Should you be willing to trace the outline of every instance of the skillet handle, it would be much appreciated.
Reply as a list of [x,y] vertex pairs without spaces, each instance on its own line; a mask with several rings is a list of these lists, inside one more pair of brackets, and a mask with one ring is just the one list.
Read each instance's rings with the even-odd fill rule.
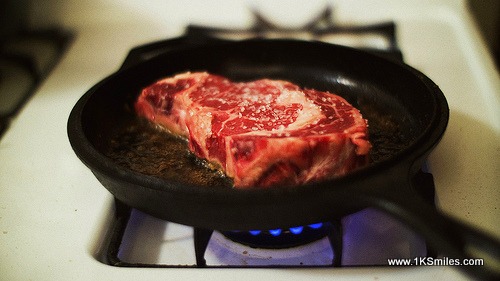
[[[413,182],[404,183],[408,185],[410,194],[402,193],[403,186],[395,184],[392,188],[392,192],[384,193],[381,199],[373,197],[371,205],[386,212],[400,220],[420,234],[427,241],[428,245],[442,257],[442,262],[448,265],[455,265],[459,262],[459,268],[472,277],[482,280],[500,280],[500,241],[494,237],[486,233],[480,231],[468,225],[438,211],[418,194],[416,192]],[[482,261],[484,265],[464,265],[463,262],[478,262]],[[429,259],[424,263],[432,263],[433,261]]]

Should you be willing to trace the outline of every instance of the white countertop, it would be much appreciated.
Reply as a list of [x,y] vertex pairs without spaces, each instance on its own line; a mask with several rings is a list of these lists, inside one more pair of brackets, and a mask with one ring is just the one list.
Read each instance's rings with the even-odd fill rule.
[[[321,280],[333,278],[340,280],[384,280],[404,278],[408,280],[468,280],[454,267],[378,267],[330,269],[161,269],[120,268],[102,264],[94,258],[105,223],[109,221],[113,205],[111,196],[72,152],[66,133],[66,125],[69,114],[76,101],[93,85],[119,68],[129,50],[136,45],[180,35],[186,23],[245,27],[251,23],[246,1],[217,1],[213,6],[199,1],[157,1],[139,2],[114,0],[104,4],[99,1],[67,1],[59,6],[59,1],[50,1],[34,16],[34,24],[59,23],[75,30],[75,38],[64,57],[15,119],[0,141],[0,274],[0,280],[232,280],[270,279],[275,280]],[[438,207],[446,213],[500,237],[500,164],[500,79],[463,1],[334,1],[336,21],[343,23],[369,23],[391,19],[396,22],[398,39],[406,62],[424,73],[440,86],[448,100],[450,108],[450,122],[443,139],[429,158],[429,167],[435,178]],[[298,21],[307,21],[305,10],[309,9],[308,16],[324,8],[326,1],[321,1],[302,8],[290,7],[291,11],[279,17],[283,23],[292,23],[290,15],[296,12]],[[282,9],[262,1],[254,5],[266,9],[266,15],[278,13]]]

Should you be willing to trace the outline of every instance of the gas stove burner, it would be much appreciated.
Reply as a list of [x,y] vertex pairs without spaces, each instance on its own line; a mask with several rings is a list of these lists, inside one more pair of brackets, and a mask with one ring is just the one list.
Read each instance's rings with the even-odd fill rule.
[[[277,228],[269,230],[233,231],[220,231],[224,236],[234,242],[253,248],[271,249],[276,250],[285,249],[309,244],[320,239],[327,237],[333,254],[333,259],[330,265],[336,267],[341,266],[342,246],[342,241],[343,233],[340,220],[334,220],[330,222],[323,222],[306,225],[287,228]],[[205,252],[214,230],[201,229],[194,227],[194,238],[196,257],[196,263],[198,267],[206,267]]]
[[332,223],[320,223],[322,222],[303,226],[299,226],[287,228],[278,228],[270,230],[233,231],[228,231],[222,232],[223,235],[235,242],[255,248],[277,249],[294,247],[307,244],[328,236],[333,230]]

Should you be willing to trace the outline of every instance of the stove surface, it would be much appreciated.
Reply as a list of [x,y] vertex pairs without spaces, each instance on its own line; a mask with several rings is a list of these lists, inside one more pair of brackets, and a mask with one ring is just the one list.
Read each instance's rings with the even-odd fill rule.
[[[244,1],[220,1],[211,5],[201,1],[190,1],[190,9],[183,9],[184,2],[153,1],[146,5],[130,2],[114,1],[105,5],[97,1],[67,1],[63,6],[56,1],[49,1],[34,17],[33,24],[51,24],[55,22],[74,31],[74,40],[60,62],[15,118],[0,140],[0,270],[0,280],[170,280],[234,280],[235,276],[245,281],[264,278],[276,280],[320,280],[333,277],[339,280],[383,280],[400,279],[469,280],[454,266],[424,266],[408,267],[386,266],[353,266],[346,268],[279,268],[275,269],[213,268],[201,269],[180,267],[158,268],[135,268],[111,266],[101,262],[101,249],[113,218],[115,205],[112,197],[73,153],[66,135],[66,126],[69,113],[76,102],[90,87],[119,68],[130,49],[138,45],[182,35],[188,24],[244,28],[251,25],[251,15]],[[436,208],[500,238],[499,210],[500,154],[500,79],[463,1],[365,1],[333,1],[335,22],[350,24],[363,24],[393,21],[397,24],[396,36],[406,62],[429,76],[444,92],[450,107],[450,122],[443,139],[428,159],[428,167],[436,182]],[[291,6],[288,13],[280,12],[287,1],[259,2],[254,3],[265,15],[287,26],[293,23],[291,14],[296,13],[295,21],[305,23],[310,15],[319,13],[325,6],[325,1],[313,2],[300,10]],[[146,218],[146,223],[168,235],[146,234],[146,238],[161,244],[166,240],[173,240],[177,243],[189,243],[190,231],[179,225],[164,224],[153,218]],[[207,263],[218,263],[226,257],[225,251],[244,252],[238,247],[218,252],[219,245],[234,243],[217,234],[209,246],[212,254],[206,255]],[[153,249],[131,247],[119,253],[123,259],[134,262]],[[182,263],[192,264],[192,255],[179,248],[177,255],[187,257]],[[419,257],[418,248],[404,247],[397,250]],[[251,258],[268,252],[247,251],[248,263],[258,262]],[[311,250],[326,248],[325,240],[319,240]],[[344,256],[344,262],[354,262],[354,257]],[[367,220],[364,227],[377,228]],[[308,257],[292,261],[309,261]],[[160,255],[155,260],[169,259]],[[385,258],[380,258],[379,263],[384,264]],[[137,231],[144,225],[137,225]]]

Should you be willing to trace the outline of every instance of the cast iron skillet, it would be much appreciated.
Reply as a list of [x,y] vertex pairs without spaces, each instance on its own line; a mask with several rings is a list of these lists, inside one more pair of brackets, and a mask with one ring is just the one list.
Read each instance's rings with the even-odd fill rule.
[[[431,80],[411,67],[354,49],[318,42],[256,39],[236,42],[216,42],[173,50],[112,74],[88,91],[77,103],[71,113],[68,123],[69,140],[78,157],[89,167],[101,183],[119,200],[128,205],[165,220],[207,229],[230,230],[273,229],[330,220],[370,207],[381,209],[403,221],[423,236],[431,247],[450,258],[492,257],[497,266],[500,259],[500,243],[493,238],[440,213],[418,195],[412,182],[427,156],[440,140],[447,126],[449,110],[444,95]],[[266,77],[289,80],[301,86],[340,94],[360,109],[371,124],[378,121],[369,118],[389,119],[391,134],[397,132],[405,146],[392,155],[342,177],[297,187],[258,188],[243,190],[192,185],[178,180],[168,180],[136,172],[117,164],[105,153],[116,127],[135,117],[131,106],[142,88],[160,78],[183,72],[200,70],[207,71],[241,81]],[[481,278],[496,278],[498,272],[487,259],[484,267],[462,267],[467,271]]]

